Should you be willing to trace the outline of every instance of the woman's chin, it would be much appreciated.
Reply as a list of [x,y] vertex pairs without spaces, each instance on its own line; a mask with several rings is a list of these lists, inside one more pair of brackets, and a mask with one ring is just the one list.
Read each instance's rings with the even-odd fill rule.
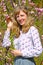
[[20,25],[24,25],[26,23],[20,23]]

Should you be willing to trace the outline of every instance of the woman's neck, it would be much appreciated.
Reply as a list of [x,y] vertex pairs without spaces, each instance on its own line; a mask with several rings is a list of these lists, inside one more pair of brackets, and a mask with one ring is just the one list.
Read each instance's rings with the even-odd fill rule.
[[20,24],[20,31],[22,31],[22,26]]

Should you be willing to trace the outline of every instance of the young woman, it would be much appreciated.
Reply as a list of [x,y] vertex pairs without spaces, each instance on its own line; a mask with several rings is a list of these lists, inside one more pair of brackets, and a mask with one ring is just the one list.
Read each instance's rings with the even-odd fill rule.
[[[14,65],[35,65],[34,59],[32,58],[39,56],[42,52],[42,47],[39,35],[37,28],[33,26],[32,22],[33,24],[33,22],[32,18],[29,14],[26,8],[22,6],[18,6],[15,10],[14,14],[15,20],[14,24],[13,25],[11,21],[10,21],[7,26],[7,29],[4,36],[3,42],[3,46],[6,47],[10,45],[11,45],[11,43],[9,39],[10,35],[10,30],[15,33],[16,34],[12,37],[14,37],[14,42],[13,40],[15,50],[11,50],[11,52],[10,50],[11,54],[15,56],[14,63]],[[12,29],[13,30],[11,30],[11,29]],[[11,34],[12,34],[12,33],[11,32]]]

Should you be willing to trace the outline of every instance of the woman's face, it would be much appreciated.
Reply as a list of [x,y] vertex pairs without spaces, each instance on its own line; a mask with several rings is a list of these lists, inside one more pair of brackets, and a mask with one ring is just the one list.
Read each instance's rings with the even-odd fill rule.
[[20,9],[20,13],[16,15],[17,22],[21,25],[24,25],[26,23],[27,19],[27,14],[21,10]]

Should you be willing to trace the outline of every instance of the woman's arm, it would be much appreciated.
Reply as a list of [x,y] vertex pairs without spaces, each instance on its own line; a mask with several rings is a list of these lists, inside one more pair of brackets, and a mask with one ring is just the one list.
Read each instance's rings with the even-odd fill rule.
[[10,35],[10,31],[12,27],[13,23],[10,21],[7,25],[7,30],[5,32],[2,45],[4,47],[10,46],[11,44],[9,37]]
[[8,27],[7,30],[5,32],[2,44],[3,47],[6,47],[11,45],[11,43],[9,39],[10,33],[10,29]]
[[33,51],[32,52],[34,56],[39,56],[42,52],[42,47],[40,37],[39,33],[37,29],[37,27],[36,29],[33,25],[31,28],[31,34],[33,42]]

